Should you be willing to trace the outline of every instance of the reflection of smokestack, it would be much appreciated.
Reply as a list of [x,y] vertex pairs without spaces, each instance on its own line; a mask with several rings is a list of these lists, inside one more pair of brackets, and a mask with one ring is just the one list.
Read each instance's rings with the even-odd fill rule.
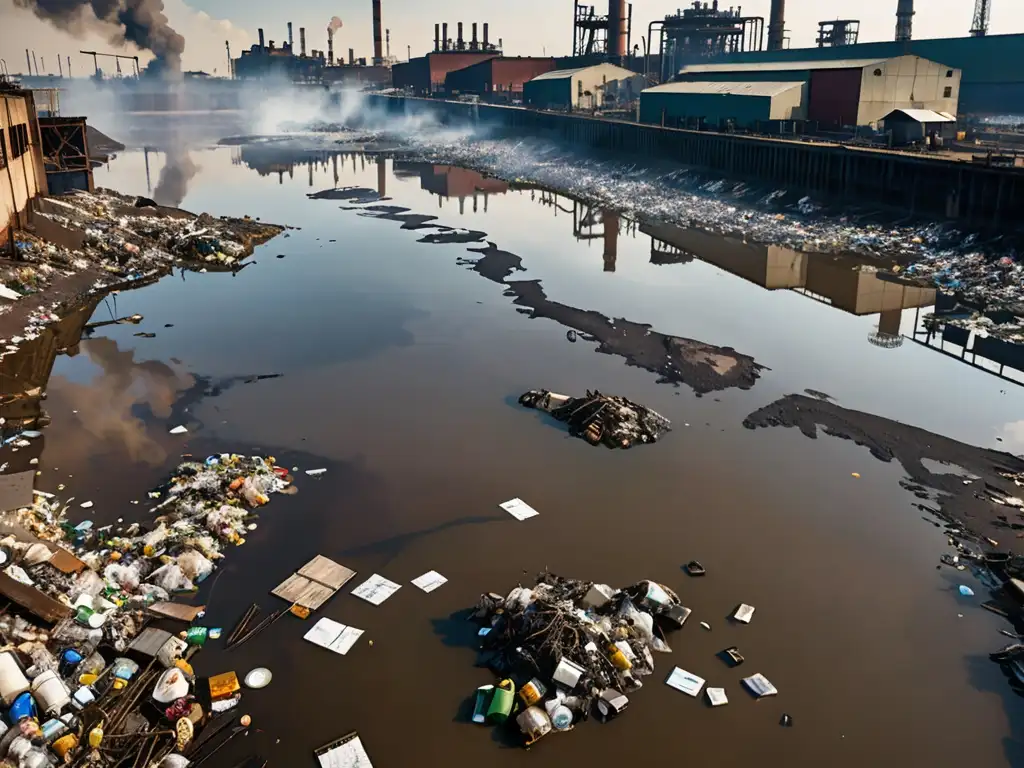
[[305,28],[300,28],[299,32],[300,34],[300,55],[304,57],[306,56],[306,45]]
[[448,30],[448,26],[446,22],[442,24],[442,50],[448,50],[449,45]]
[[258,28],[258,33],[259,47],[262,52],[265,48],[265,37],[263,28]]
[[464,47],[463,28],[463,23],[458,21],[457,26],[457,49],[461,51]]
[[384,158],[378,156],[377,164],[378,186],[378,195],[382,198],[386,196],[386,164]]
[[772,0],[770,13],[770,17],[768,31],[768,50],[773,51],[782,50],[784,46],[785,30],[785,0]]
[[619,215],[611,211],[603,211],[602,218],[604,229],[604,272],[614,272],[616,268],[617,254],[617,244],[619,233]]
[[626,53],[626,30],[624,10],[625,0],[609,0],[608,25],[608,56],[622,58]]
[[373,0],[372,6],[373,24],[374,54],[374,65],[380,66],[383,62],[382,41],[381,1],[382,0]]
[[483,47],[485,50],[488,48],[489,40],[489,23],[485,22],[483,25]]
[[477,24],[475,21],[472,25],[472,31],[471,50],[477,50],[478,46],[477,28]]
[[287,23],[288,39],[288,44],[290,50],[294,48],[293,34],[293,25],[292,21]]
[[912,18],[915,13],[913,0],[899,0],[896,13],[897,18],[896,33],[895,41],[904,42],[912,40]]
[[435,23],[435,43],[434,50],[439,52],[440,48],[440,23]]

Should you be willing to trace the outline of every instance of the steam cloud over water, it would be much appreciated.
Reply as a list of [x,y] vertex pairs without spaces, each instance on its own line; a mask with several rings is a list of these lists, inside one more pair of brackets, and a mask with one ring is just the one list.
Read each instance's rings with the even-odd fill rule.
[[166,163],[161,172],[153,194],[154,200],[161,205],[176,207],[180,205],[186,196],[189,183],[199,169],[192,159],[187,149],[181,146],[176,146],[168,149],[166,155]]
[[153,53],[162,68],[171,72],[180,72],[182,55],[185,47],[185,39],[171,27],[165,14],[163,0],[14,0],[14,5],[32,10],[35,15],[76,36],[91,28],[109,32],[114,43],[130,42]]

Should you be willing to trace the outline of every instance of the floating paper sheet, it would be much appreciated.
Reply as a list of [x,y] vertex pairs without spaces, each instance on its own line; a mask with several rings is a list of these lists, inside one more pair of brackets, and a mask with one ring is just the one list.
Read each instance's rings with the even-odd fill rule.
[[379,605],[396,592],[402,586],[374,573],[369,579],[354,590],[352,594],[365,600],[375,605]]
[[433,591],[446,583],[447,579],[437,572],[432,570],[413,580],[412,584],[416,586],[425,592],[429,593]]
[[315,753],[319,761],[320,768],[372,768],[372,764],[366,751],[358,735],[354,732],[318,749]]
[[322,618],[303,636],[306,640],[341,655],[346,655],[360,637],[365,631],[339,623],[328,618]]
[[706,689],[706,695],[710,704],[713,706],[721,706],[728,703],[728,699],[724,688],[714,688],[710,687]]
[[498,505],[503,509],[520,521],[539,515],[538,512],[525,502],[518,498],[516,498]]
[[666,681],[666,684],[676,689],[693,697],[698,696],[706,681],[702,678],[677,667],[672,672]]

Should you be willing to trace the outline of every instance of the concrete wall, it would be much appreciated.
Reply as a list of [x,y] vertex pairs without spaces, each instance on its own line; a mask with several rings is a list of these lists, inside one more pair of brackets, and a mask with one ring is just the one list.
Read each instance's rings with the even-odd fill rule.
[[[0,242],[5,241],[8,230],[26,223],[29,204],[34,197],[47,192],[45,173],[43,166],[39,134],[34,104],[31,94],[24,92],[0,94],[0,131],[2,129],[5,166],[0,168]],[[12,156],[11,127],[24,126],[29,145],[23,155],[16,158]]]
[[[949,65],[913,56],[900,56],[873,67],[865,67],[862,74],[857,124],[877,126],[877,122],[896,108],[916,108],[957,114],[962,75],[961,71]],[[947,88],[950,95],[946,96]]]

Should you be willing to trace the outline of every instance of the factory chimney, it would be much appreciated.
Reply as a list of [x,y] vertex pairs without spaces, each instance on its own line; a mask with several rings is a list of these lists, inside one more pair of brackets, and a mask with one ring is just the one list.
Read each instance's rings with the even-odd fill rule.
[[382,38],[381,5],[381,0],[372,0],[373,34],[374,43],[373,64],[380,67],[383,63]]
[[772,0],[770,12],[770,17],[768,31],[768,51],[774,51],[782,50],[784,46],[785,34],[785,0]]
[[472,38],[470,48],[474,51],[478,49],[478,39],[477,32],[478,26],[475,21],[472,25]]
[[354,49],[349,47],[348,52],[348,62],[350,66],[354,66],[355,62]]
[[292,21],[287,23],[288,38],[288,42],[289,50],[293,50],[294,46],[293,33],[293,25]]
[[334,59],[333,32],[330,30],[328,30],[328,65],[333,67],[334,63]]
[[259,27],[258,32],[259,48],[261,52],[265,49],[265,39],[264,30]]
[[439,52],[440,48],[440,23],[435,23],[435,43],[434,50]]
[[464,47],[463,30],[463,23],[458,21],[457,26],[457,44],[456,46],[457,50],[462,50]]
[[625,0],[609,0],[608,23],[608,56],[620,59],[626,55],[626,44]]
[[912,40],[912,18],[915,13],[913,0],[898,0],[896,16],[897,16],[896,33],[895,39],[899,42],[906,42]]
[[300,55],[305,58],[306,55],[306,43],[305,28],[299,28],[300,40]]
[[27,74],[30,75],[32,74],[32,62],[29,49],[26,49],[27,70]]
[[449,47],[448,26],[446,22],[442,24],[442,50],[447,51]]
[[483,36],[482,41],[484,50],[488,50],[489,40],[489,23],[485,22],[483,24]]

